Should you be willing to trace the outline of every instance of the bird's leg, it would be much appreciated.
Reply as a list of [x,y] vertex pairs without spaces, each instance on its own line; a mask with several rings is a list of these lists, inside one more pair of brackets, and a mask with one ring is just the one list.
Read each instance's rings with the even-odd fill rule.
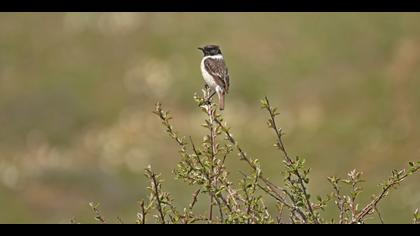
[[214,90],[213,93],[209,96],[208,101],[210,102],[211,99],[216,93]]
[[211,103],[211,99],[215,94],[217,92],[213,91],[213,93],[209,96],[207,98],[208,93],[209,95],[211,90],[210,88],[205,82],[204,87],[206,93],[205,94],[206,96],[204,100],[205,100],[204,103],[205,105],[209,105]]
[[216,93],[214,90],[213,92],[209,97],[205,99],[204,103],[207,105],[210,105],[211,103],[211,99]]

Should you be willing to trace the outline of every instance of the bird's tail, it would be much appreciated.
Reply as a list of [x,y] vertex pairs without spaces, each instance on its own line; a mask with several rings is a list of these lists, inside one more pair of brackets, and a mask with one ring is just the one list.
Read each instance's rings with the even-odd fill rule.
[[220,110],[224,110],[225,98],[224,100],[225,96],[225,93],[221,93],[219,97],[219,108]]

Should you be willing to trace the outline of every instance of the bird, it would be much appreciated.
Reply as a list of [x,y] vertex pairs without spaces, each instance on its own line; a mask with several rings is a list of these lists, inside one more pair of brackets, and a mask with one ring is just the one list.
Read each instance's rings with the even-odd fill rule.
[[214,91],[212,95],[208,98],[210,99],[214,94],[214,92],[217,93],[219,100],[219,109],[224,111],[225,103],[225,95],[229,92],[230,80],[228,69],[225,62],[223,55],[221,51],[220,46],[216,45],[207,45],[203,47],[199,47],[197,48],[203,52],[203,57],[201,61],[200,67],[203,78],[208,87]]

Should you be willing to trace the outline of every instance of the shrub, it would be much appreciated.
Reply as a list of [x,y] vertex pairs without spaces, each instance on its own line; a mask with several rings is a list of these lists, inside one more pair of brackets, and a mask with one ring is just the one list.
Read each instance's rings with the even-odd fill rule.
[[[202,125],[208,132],[201,141],[196,143],[191,137],[187,138],[179,135],[171,123],[172,118],[169,112],[164,110],[161,104],[157,103],[154,112],[160,119],[168,134],[178,145],[181,158],[174,171],[175,177],[189,185],[196,186],[197,190],[192,193],[192,199],[189,205],[180,210],[174,206],[174,201],[169,193],[164,191],[160,175],[155,173],[150,166],[145,171],[145,175],[150,181],[149,189],[150,193],[148,199],[140,201],[140,209],[137,215],[137,223],[236,223],[259,224],[280,223],[316,224],[325,223],[356,224],[365,223],[368,218],[378,217],[383,224],[383,219],[378,209],[378,204],[388,196],[389,192],[405,180],[409,176],[416,173],[420,167],[420,162],[410,162],[407,169],[394,170],[389,178],[381,184],[382,188],[379,193],[373,196],[371,201],[362,207],[358,197],[362,191],[362,173],[353,169],[344,179],[333,176],[327,177],[333,192],[323,197],[318,196],[314,199],[308,191],[310,169],[305,167],[305,160],[298,157],[294,157],[289,154],[283,140],[284,134],[276,122],[277,108],[272,107],[268,99],[264,98],[261,102],[261,108],[267,112],[268,116],[267,125],[273,131],[275,140],[274,147],[283,155],[284,177],[284,182],[283,186],[273,183],[261,168],[259,160],[248,155],[234,137],[215,104],[210,101],[209,90],[203,90],[203,96],[194,95],[194,99],[207,117]],[[249,166],[249,170],[241,172],[243,178],[238,182],[232,182],[224,160],[235,152]],[[202,194],[208,195],[210,200],[208,211],[196,214],[194,207]],[[338,209],[338,215],[332,220],[323,219],[321,212],[328,204],[335,204]],[[107,221],[99,214],[98,205],[91,203],[96,219],[103,224]],[[274,199],[276,203],[276,209],[268,209],[264,201],[267,196]],[[417,209],[414,215],[413,223],[420,223],[420,214]],[[345,185],[349,186],[350,191],[345,191]]]

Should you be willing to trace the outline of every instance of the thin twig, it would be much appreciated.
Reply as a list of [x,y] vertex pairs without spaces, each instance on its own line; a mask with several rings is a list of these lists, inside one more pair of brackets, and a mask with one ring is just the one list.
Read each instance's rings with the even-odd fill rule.
[[155,197],[157,201],[157,208],[160,215],[162,225],[163,224],[165,224],[165,218],[164,214],[161,200],[159,194],[159,186],[154,172],[150,171],[154,189]]
[[144,224],[146,223],[146,211],[144,205],[144,201],[142,201],[140,202],[141,210],[141,223]]
[[384,225],[384,221],[381,215],[379,210],[378,209],[376,205],[375,208],[374,208],[377,214],[379,219],[380,219],[382,225],[383,223]]
[[186,144],[183,140],[183,139],[179,137],[177,133],[173,128],[169,121],[171,118],[168,112],[166,112],[161,109],[161,105],[160,103],[156,103],[156,106],[155,111],[152,112],[157,115],[158,115],[161,120],[162,120],[162,124],[167,128],[167,131],[176,142],[184,149],[186,148]]
[[[211,182],[212,178],[211,175],[207,172],[205,167],[200,158],[199,159],[200,154],[196,148],[191,136],[189,136],[192,148],[195,155],[197,157],[197,161],[202,168],[205,175],[211,186]],[[222,207],[220,203],[217,199],[217,197],[210,187],[208,191],[211,199],[214,199],[218,205],[221,218],[223,218],[223,214]],[[233,211],[232,210],[226,199],[224,199],[222,195],[220,197],[223,201],[226,206],[229,210],[229,211]],[[209,218],[209,221],[212,221],[212,218]]]
[[116,218],[118,223],[123,224],[124,224],[124,221],[119,217]]
[[336,204],[339,210],[339,224],[343,224],[344,222],[344,216],[346,212],[346,210],[344,207],[344,199],[342,198],[340,190],[337,183],[338,180],[335,180],[335,182],[332,178],[330,182],[333,186],[333,190],[334,189],[337,200]]
[[[236,148],[237,149],[240,156],[240,159],[243,160],[255,171],[257,170],[257,168],[253,162],[247,156],[247,155],[242,149],[239,145],[237,141],[234,139],[232,135],[224,125],[216,118],[215,121],[221,127],[227,138]],[[263,181],[266,184],[271,186],[275,186],[276,188],[280,188],[264,177],[262,172],[261,171],[259,179]],[[280,198],[276,199],[283,203],[287,206],[289,205],[282,197]],[[284,191],[286,190],[282,189],[280,190]]]
[[[216,110],[212,109],[212,105],[210,101],[211,97],[206,98],[210,102],[206,107],[207,114],[209,118],[210,139],[211,151],[210,161],[211,165],[210,164],[211,170],[211,176],[215,175],[214,174],[214,165],[216,153],[216,143],[215,138],[216,138],[214,126],[215,111]],[[209,217],[210,221],[212,220],[213,212],[213,202],[214,200],[212,195],[210,198],[210,204],[209,209],[210,207],[209,213]],[[212,185],[215,180],[213,178],[210,179],[210,184]],[[208,95],[209,90],[207,87],[206,95]]]
[[284,204],[280,203],[278,205],[277,203],[278,210],[278,214],[276,218],[277,219],[277,223],[280,224],[281,224],[281,221],[283,213],[284,208]]
[[[384,187],[380,194],[380,195],[375,198],[361,210],[359,214],[352,221],[352,223],[356,223],[362,221],[367,215],[371,214],[372,211],[377,205],[388,193],[390,189],[404,180],[410,174],[406,173],[404,175],[393,181],[391,183]],[[420,167],[416,167],[412,172],[413,173],[419,170]]]
[[192,210],[196,203],[198,199],[198,196],[201,190],[202,189],[199,189],[195,191],[192,196],[193,196],[192,202],[189,204],[189,211],[193,211]]
[[[283,141],[282,138],[281,130],[278,129],[277,126],[275,119],[275,115],[272,109],[271,109],[269,101],[267,97],[265,97],[265,100],[267,104],[266,108],[268,111],[271,118],[272,126],[272,127],[276,134],[279,148],[283,153],[286,160],[286,163],[290,166],[295,163],[294,162],[289,156],[288,152],[287,152]],[[298,180],[303,192],[304,198],[306,202],[307,207],[315,223],[319,223],[319,222],[313,210],[311,202],[309,200],[307,190],[302,177],[298,170],[294,169],[293,168],[293,173],[297,176]]]
[[99,209],[98,208],[99,204],[95,204],[91,202],[89,204],[92,210],[94,211],[95,215],[95,219],[99,221],[101,223],[105,224],[106,222],[105,220],[100,213]]

